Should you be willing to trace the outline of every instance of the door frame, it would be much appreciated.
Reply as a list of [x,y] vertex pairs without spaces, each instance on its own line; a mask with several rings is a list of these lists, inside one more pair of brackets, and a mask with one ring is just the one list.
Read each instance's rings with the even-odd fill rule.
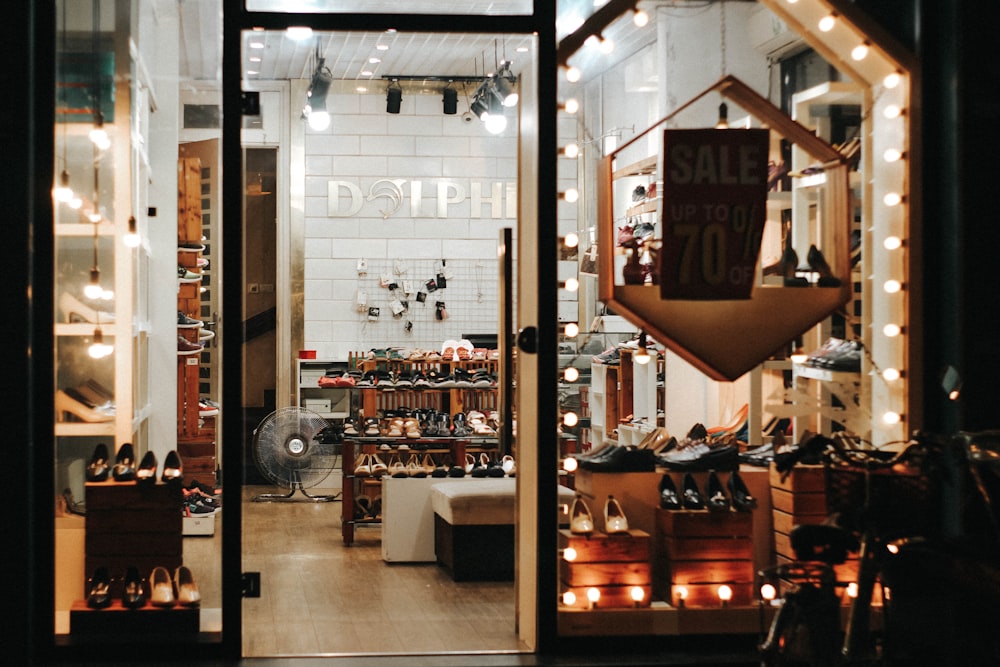
[[[518,632],[528,651],[543,652],[557,644],[556,611],[556,515],[553,511],[538,512],[539,507],[556,507],[557,489],[557,319],[547,306],[557,300],[556,159],[556,72],[555,5],[548,0],[534,0],[531,16],[371,14],[278,14],[245,11],[243,0],[223,0],[223,101],[222,164],[238,166],[222,171],[223,220],[241,220],[242,212],[243,162],[241,132],[242,91],[230,82],[241,82],[241,34],[255,27],[276,31],[299,25],[327,31],[380,31],[401,26],[419,32],[535,33],[537,48],[530,74],[522,80],[519,164],[519,294],[532,294],[530,300],[517,299],[520,328],[535,327],[536,354],[522,352],[518,370],[519,403],[533,408],[519,416],[519,488],[530,490],[519,497],[519,517],[516,541],[519,562],[517,604]],[[222,328],[222,455],[230,470],[242,470],[245,463],[244,428],[240,392],[226,388],[241,386],[244,369],[240,327]],[[223,618],[223,651],[232,658],[242,657],[242,509],[237,502],[227,508],[227,526],[222,538]],[[243,275],[242,224],[223,224],[223,262],[231,276]],[[244,294],[241,279],[223,281],[220,312],[242,313]],[[227,496],[242,497],[242,479],[231,475],[225,480]]]

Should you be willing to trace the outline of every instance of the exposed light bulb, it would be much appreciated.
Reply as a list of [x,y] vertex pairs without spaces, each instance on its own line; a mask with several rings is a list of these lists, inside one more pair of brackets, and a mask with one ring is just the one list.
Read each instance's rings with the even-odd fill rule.
[[582,77],[582,73],[580,69],[574,66],[569,66],[566,70],[565,76],[567,81],[571,83],[575,83],[580,81]]
[[883,335],[890,338],[895,337],[900,335],[902,331],[900,325],[893,323],[888,323],[883,326]]
[[892,89],[898,86],[901,80],[900,74],[896,72],[892,72],[885,77],[883,81],[883,85],[888,89]]
[[578,112],[579,108],[579,102],[574,98],[568,98],[563,104],[563,109],[566,113],[570,114],[574,114]]
[[856,582],[850,582],[846,589],[847,596],[851,598],[856,598],[858,594],[858,586]]
[[570,367],[565,368],[564,372],[563,377],[566,382],[575,382],[579,379],[580,375],[579,370],[575,367],[570,366]]
[[485,118],[484,123],[487,131],[493,134],[499,134],[504,131],[507,125],[507,120],[506,116],[502,114],[491,113]]
[[97,125],[89,132],[89,137],[96,147],[101,150],[107,150],[110,146],[110,139],[103,125]]
[[645,593],[642,587],[638,586],[633,586],[630,592],[630,595],[633,602],[637,603],[641,603],[645,597]]
[[883,287],[884,291],[888,294],[894,294],[900,292],[902,288],[902,284],[900,281],[893,279],[889,279],[884,282]]
[[649,14],[642,10],[637,10],[633,16],[633,22],[636,27],[645,27],[649,22]]
[[572,606],[576,604],[577,598],[573,591],[565,591],[562,596],[562,601],[564,605],[568,606]]
[[574,322],[571,322],[566,324],[564,328],[564,333],[567,337],[572,338],[576,337],[579,333],[579,328],[578,324]]
[[775,600],[777,593],[776,589],[773,584],[765,583],[760,588],[760,595],[763,600],[768,601]]
[[563,460],[562,466],[564,471],[569,472],[575,472],[578,467],[578,462],[576,458],[572,457],[568,457]]
[[91,299],[97,299],[101,297],[103,291],[99,283],[100,281],[100,272],[98,268],[95,267],[90,270],[90,281],[84,288],[84,292],[85,296]]
[[569,188],[562,195],[564,200],[570,203],[576,202],[579,198],[579,193],[577,189],[573,188]]
[[869,47],[867,43],[862,43],[852,48],[851,55],[852,59],[856,61],[860,61],[864,59],[867,55],[869,51]]
[[898,161],[902,158],[902,153],[899,149],[893,148],[889,148],[884,151],[883,155],[883,159],[887,162],[892,163]]
[[615,44],[613,40],[606,38],[602,38],[598,46],[601,53],[605,55],[611,54],[615,48]]
[[890,411],[886,411],[882,416],[882,420],[884,424],[889,425],[894,425],[899,424],[902,420],[902,416],[898,412]]
[[579,290],[579,283],[578,279],[574,278],[568,278],[564,283],[563,288],[568,291],[573,292]]
[[102,220],[102,216],[99,210],[98,211],[95,207],[87,216],[91,223],[100,223]]
[[568,427],[573,427],[577,425],[579,420],[578,415],[574,412],[567,412],[563,417],[563,424]]
[[331,118],[328,112],[324,111],[313,111],[308,114],[308,123],[311,129],[318,131],[326,130],[330,126]]
[[565,561],[571,562],[575,561],[578,555],[577,551],[572,547],[568,547],[563,550],[563,557]]
[[882,370],[881,374],[884,380],[889,382],[893,382],[897,380],[901,377],[901,373],[898,369],[889,367]]
[[70,186],[70,177],[67,170],[63,169],[60,175],[59,185],[53,189],[53,196],[56,201],[63,203],[69,203],[73,198],[73,192]]
[[832,30],[836,22],[836,17],[832,14],[828,14],[820,19],[818,23],[818,27],[820,31],[824,32],[828,32]]
[[291,26],[286,29],[286,36],[293,41],[302,41],[308,39],[312,36],[313,32],[311,28],[303,26]]
[[894,250],[899,249],[902,245],[902,239],[897,236],[889,236],[884,239],[883,243],[883,247],[887,250]]
[[601,596],[599,588],[594,587],[590,587],[586,592],[588,600],[592,603],[595,603],[599,601]]
[[573,248],[578,247],[579,243],[579,236],[575,232],[571,232],[564,237],[564,243],[565,247],[569,248]]
[[73,197],[68,201],[68,205],[75,210],[79,210],[82,206],[83,202],[80,197]]
[[570,143],[565,146],[562,151],[564,156],[570,158],[574,158],[578,157],[579,153],[579,146],[575,143]]
[[897,105],[891,104],[884,107],[883,113],[884,117],[888,119],[893,119],[899,117],[902,113],[902,109]]
[[128,247],[138,247],[141,242],[141,237],[138,232],[137,227],[137,222],[134,216],[129,216],[127,231],[123,238],[124,244]]
[[883,203],[888,206],[895,206],[899,205],[902,201],[902,197],[899,193],[893,192],[889,192],[884,195],[883,199]]

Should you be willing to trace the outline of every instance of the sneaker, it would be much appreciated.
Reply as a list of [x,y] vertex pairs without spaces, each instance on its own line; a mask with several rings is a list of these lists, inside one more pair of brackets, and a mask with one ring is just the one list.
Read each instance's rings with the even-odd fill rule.
[[198,328],[203,327],[204,323],[200,320],[194,319],[188,316],[181,311],[178,311],[177,328]]
[[616,347],[607,350],[600,354],[592,356],[592,360],[594,363],[608,365],[617,365],[620,361],[620,354],[619,349]]
[[178,280],[182,283],[190,283],[199,282],[202,278],[201,274],[189,271],[189,270],[182,266],[178,266],[177,271]]
[[204,244],[189,242],[178,243],[177,250],[179,252],[203,252],[205,249]]

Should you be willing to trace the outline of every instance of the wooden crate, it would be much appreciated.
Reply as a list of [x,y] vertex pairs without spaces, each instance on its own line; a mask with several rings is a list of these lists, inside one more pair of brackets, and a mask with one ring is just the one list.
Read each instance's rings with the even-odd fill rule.
[[[565,555],[560,562],[560,578],[563,592],[572,591],[576,598],[576,602],[567,606],[573,608],[606,608],[649,607],[652,600],[652,578],[650,558],[650,534],[637,528],[621,534],[594,533],[588,536],[574,534],[563,528],[559,533],[559,545]],[[595,604],[588,599],[587,592],[594,587],[600,592],[600,600]],[[633,596],[637,588],[642,590],[642,597],[637,601]],[[564,557],[568,550],[574,551],[572,561]]]

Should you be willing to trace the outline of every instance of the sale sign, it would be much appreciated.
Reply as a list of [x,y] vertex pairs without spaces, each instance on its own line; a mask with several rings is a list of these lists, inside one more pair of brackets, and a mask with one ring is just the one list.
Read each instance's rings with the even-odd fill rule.
[[750,299],[766,214],[769,133],[768,129],[669,129],[664,131],[662,215],[663,241],[659,255],[661,298],[681,300],[717,300]]

